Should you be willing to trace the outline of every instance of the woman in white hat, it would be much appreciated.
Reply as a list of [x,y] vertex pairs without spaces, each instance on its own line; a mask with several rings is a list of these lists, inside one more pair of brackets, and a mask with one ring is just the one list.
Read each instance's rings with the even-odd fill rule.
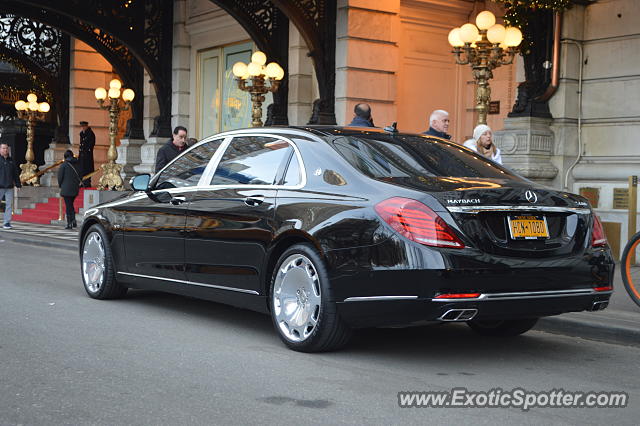
[[482,124],[475,127],[473,134],[473,138],[464,142],[464,146],[471,149],[492,160],[502,165],[502,160],[500,150],[492,142],[492,131],[489,126]]

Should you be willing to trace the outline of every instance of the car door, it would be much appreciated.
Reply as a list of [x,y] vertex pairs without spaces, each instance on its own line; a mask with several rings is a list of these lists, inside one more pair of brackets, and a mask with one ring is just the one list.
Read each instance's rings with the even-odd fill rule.
[[214,171],[209,185],[192,194],[190,200],[185,244],[186,272],[189,281],[211,287],[257,294],[260,288],[260,275],[267,248],[273,238],[275,199],[278,186],[277,182],[294,150],[290,142],[276,136],[254,135],[235,136],[227,146]]
[[186,277],[184,271],[184,238],[186,219],[188,194],[195,190],[216,150],[223,143],[222,138],[197,145],[166,166],[150,183],[151,194],[140,196],[123,207],[124,223],[123,229],[126,258],[127,274],[136,276],[184,281]]

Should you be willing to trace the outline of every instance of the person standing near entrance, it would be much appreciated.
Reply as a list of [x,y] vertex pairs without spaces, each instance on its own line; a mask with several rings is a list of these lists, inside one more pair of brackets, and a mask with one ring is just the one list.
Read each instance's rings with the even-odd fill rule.
[[465,141],[463,145],[498,163],[502,165],[502,161],[500,149],[496,147],[492,140],[492,131],[489,126],[482,124],[475,127],[473,134],[473,138]]
[[[81,130],[80,135],[79,158],[79,164],[78,168],[81,176],[84,176],[93,172],[94,170],[94,165],[93,152],[95,145],[95,134],[89,126],[87,121],[80,121]],[[91,186],[91,180],[90,178],[83,181],[83,186],[87,188]]]
[[64,162],[59,168],[57,177],[60,190],[60,196],[64,198],[66,209],[66,214],[67,224],[65,229],[71,229],[77,226],[75,215],[74,201],[78,194],[81,183],[81,178],[78,169],[78,161],[71,150],[67,150],[64,154]]
[[449,127],[450,121],[448,112],[443,110],[436,110],[431,113],[429,120],[429,129],[425,132],[423,134],[431,136],[434,136],[449,140],[452,138],[447,132]]
[[172,139],[159,149],[157,155],[156,159],[155,172],[158,172],[187,148],[186,142],[187,140],[187,129],[182,126],[177,126],[173,131]]
[[5,209],[4,214],[3,229],[12,229],[11,222],[14,191],[14,187],[20,188],[21,184],[18,169],[9,155],[9,146],[5,143],[0,143],[0,199],[5,198]]
[[354,106],[354,117],[352,121],[348,126],[353,127],[375,127],[373,121],[371,113],[371,108],[368,104],[364,103],[360,103]]

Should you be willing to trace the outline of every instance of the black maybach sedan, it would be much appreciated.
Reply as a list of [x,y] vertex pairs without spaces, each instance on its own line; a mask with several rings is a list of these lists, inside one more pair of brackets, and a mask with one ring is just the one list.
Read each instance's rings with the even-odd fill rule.
[[309,352],[332,350],[346,344],[354,328],[411,324],[426,321],[463,321],[480,334],[498,336],[516,335],[528,331],[540,317],[576,311],[605,309],[612,293],[614,263],[601,225],[584,197],[543,187],[453,142],[425,136],[356,128],[319,126],[248,129],[214,135],[193,146],[152,177],[144,174],[132,179],[133,192],[87,211],[80,233],[80,255],[84,288],[96,300],[123,297],[129,288],[152,289],[216,301],[269,314],[281,339],[291,349]]

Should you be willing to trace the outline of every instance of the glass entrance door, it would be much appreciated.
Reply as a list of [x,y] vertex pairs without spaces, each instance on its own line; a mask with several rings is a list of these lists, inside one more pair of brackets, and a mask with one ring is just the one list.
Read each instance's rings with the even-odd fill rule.
[[[196,85],[198,98],[197,102],[196,120],[197,138],[201,139],[219,132],[241,128],[250,127],[252,119],[251,114],[251,102],[249,94],[240,90],[234,78],[232,71],[233,64],[239,61],[249,63],[255,47],[251,41],[227,46],[209,49],[198,52],[197,61],[198,65]],[[263,121],[266,117],[266,105],[272,102],[272,97],[269,93],[263,107]]]

